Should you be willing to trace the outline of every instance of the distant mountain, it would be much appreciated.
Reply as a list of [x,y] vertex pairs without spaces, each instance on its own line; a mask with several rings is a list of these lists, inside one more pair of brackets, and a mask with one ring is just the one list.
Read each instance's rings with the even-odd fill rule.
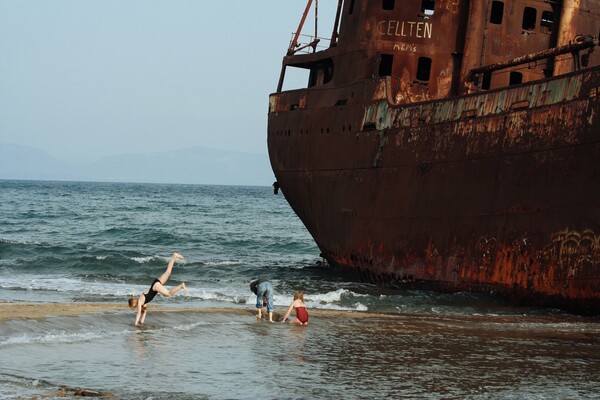
[[0,179],[49,180],[124,182],[209,184],[270,186],[274,178],[267,155],[225,151],[194,147],[168,152],[144,154],[126,154],[102,158],[88,164],[74,164],[53,157],[41,150],[35,148],[13,145],[0,144]]

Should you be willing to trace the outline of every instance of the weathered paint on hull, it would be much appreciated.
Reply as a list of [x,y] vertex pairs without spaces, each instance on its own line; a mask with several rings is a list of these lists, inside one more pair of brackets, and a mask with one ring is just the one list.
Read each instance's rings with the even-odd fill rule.
[[[600,133],[600,70],[596,68],[587,72],[518,87],[445,100],[398,106],[391,101],[389,82],[373,81],[371,87],[352,86],[346,89],[365,101],[334,107],[311,106],[311,90],[272,94],[268,144],[272,167],[284,195],[307,228],[331,265],[357,270],[374,279],[427,284],[448,291],[495,291],[530,304],[551,305],[596,314],[600,312]],[[338,90],[332,98],[350,97]],[[328,104],[321,91],[319,104]]]

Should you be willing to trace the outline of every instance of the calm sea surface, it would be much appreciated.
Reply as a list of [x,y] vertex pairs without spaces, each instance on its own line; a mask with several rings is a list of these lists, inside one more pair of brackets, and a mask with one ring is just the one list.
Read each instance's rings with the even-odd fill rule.
[[[157,296],[151,305],[201,310],[172,312],[149,311],[144,329],[133,327],[134,313],[122,311],[67,317],[0,322],[0,399],[45,398],[76,398],[75,390],[57,391],[60,387],[89,389],[122,399],[331,398],[501,399],[600,399],[600,320],[549,309],[513,307],[494,297],[460,293],[451,295],[406,290],[360,282],[322,265],[317,247],[282,195],[274,196],[271,187],[259,187],[0,181],[0,302],[100,302],[125,304],[127,297],[146,291],[151,281],[162,273],[173,250],[184,254],[185,261],[177,264],[167,287],[185,281],[191,292],[168,299]],[[254,277],[270,277],[275,286],[275,311],[284,312],[295,290],[304,290],[309,309],[350,311],[348,313],[313,313],[308,327],[257,322],[252,313],[255,299],[247,284]],[[223,312],[201,312],[212,307]]]

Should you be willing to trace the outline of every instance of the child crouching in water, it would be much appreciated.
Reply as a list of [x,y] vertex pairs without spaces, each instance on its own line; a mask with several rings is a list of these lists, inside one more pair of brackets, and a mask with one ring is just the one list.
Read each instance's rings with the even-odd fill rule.
[[303,325],[307,325],[309,317],[306,308],[302,291],[296,291],[294,295],[294,300],[293,300],[283,318],[282,323],[284,323],[291,313],[292,309],[295,309],[296,314],[296,318],[290,321],[291,323]]

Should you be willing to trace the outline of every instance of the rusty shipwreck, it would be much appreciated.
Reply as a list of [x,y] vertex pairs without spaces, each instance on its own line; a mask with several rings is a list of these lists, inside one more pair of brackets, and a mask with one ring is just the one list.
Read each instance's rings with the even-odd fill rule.
[[[521,303],[561,307],[596,314],[600,313],[600,51],[597,47],[600,28],[600,0],[344,0],[339,0],[330,38],[323,40],[314,35],[302,44],[301,29],[312,6],[309,1],[283,61],[277,91],[269,97],[268,144],[270,160],[279,187],[316,242],[329,265],[354,270],[371,279],[405,283],[447,291],[495,292]],[[283,91],[286,74],[293,69],[306,70],[308,78],[304,88]]]

